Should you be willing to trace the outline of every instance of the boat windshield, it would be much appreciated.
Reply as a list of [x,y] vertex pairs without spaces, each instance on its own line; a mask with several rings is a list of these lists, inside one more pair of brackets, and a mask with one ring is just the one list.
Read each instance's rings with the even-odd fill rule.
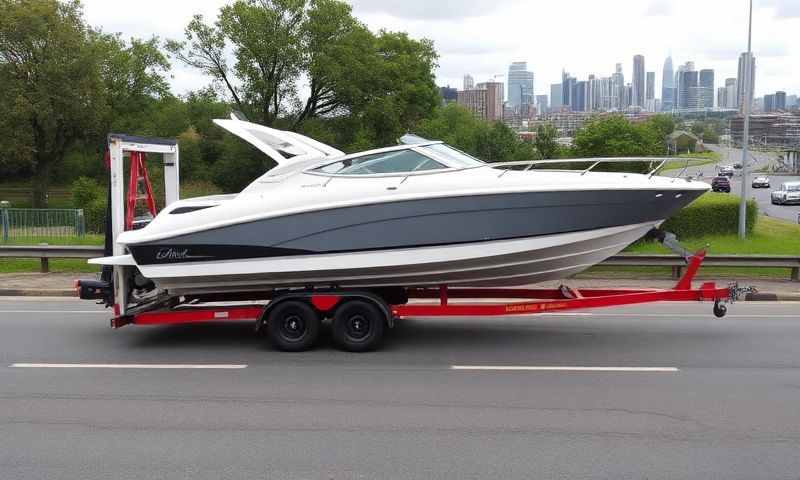
[[439,144],[433,144],[422,147],[423,150],[428,150],[434,154],[444,158],[454,168],[465,168],[482,166],[486,163],[445,144]]
[[314,171],[327,174],[348,175],[359,175],[405,173],[442,169],[448,168],[436,161],[412,150],[398,150],[350,158],[316,168]]

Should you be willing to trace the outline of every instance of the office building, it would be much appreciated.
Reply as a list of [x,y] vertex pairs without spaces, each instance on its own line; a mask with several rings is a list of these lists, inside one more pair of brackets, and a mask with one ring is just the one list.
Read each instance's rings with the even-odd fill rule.
[[674,76],[672,60],[671,56],[665,60],[663,69],[662,82],[661,111],[671,111],[674,107],[674,91],[675,87],[674,82]]
[[717,108],[727,108],[726,89],[725,87],[718,87],[716,94],[716,104]]
[[[752,103],[753,99],[755,72],[755,58],[751,53],[748,62],[748,53],[744,52],[739,57],[737,80],[737,91],[736,95],[737,101],[737,108],[743,111],[745,101]],[[745,90],[749,93],[747,98],[745,98]]]
[[562,106],[562,84],[551,84],[550,89],[550,112],[557,112],[561,110]]
[[782,91],[777,91],[775,94],[775,109],[779,111],[787,111],[786,92]]
[[471,90],[475,88],[474,84],[474,80],[472,76],[468,74],[465,74],[463,78],[463,90]]
[[655,112],[655,72],[647,72],[646,75],[645,102],[644,106],[646,111],[651,112]]
[[573,107],[573,94],[575,89],[576,79],[575,77],[570,76],[568,72],[562,70],[562,91],[561,89],[562,97],[562,106],[567,110],[572,111],[576,111]]
[[471,111],[476,118],[482,119],[488,121],[498,121],[502,120],[503,114],[503,84],[496,82],[486,82],[478,84],[474,89],[459,91],[457,102]]
[[725,105],[719,105],[721,108],[734,109],[738,108],[738,103],[736,95],[736,88],[737,80],[734,78],[727,78],[725,81]]
[[612,107],[613,110],[621,110],[625,108],[625,82],[621,64],[617,63],[615,66],[615,71],[612,75],[613,106]]
[[677,106],[679,110],[683,110],[696,109],[698,104],[698,71],[689,70],[690,66],[678,71],[678,104]]
[[548,113],[549,109],[548,100],[548,95],[535,95],[535,104],[537,113],[540,115]]
[[534,73],[527,70],[527,62],[514,62],[509,66],[508,73],[508,102],[511,107],[518,109],[523,105],[533,104],[534,84]]
[[631,105],[636,106],[643,107],[645,98],[645,72],[644,55],[634,55],[633,60],[632,89],[632,96]]
[[714,78],[715,74],[713,69],[703,69],[699,71],[698,87],[697,104],[696,108],[701,109],[709,109],[714,107],[714,85],[715,83]]
[[776,112],[775,99],[775,94],[768,94],[763,97],[763,111],[767,113]]

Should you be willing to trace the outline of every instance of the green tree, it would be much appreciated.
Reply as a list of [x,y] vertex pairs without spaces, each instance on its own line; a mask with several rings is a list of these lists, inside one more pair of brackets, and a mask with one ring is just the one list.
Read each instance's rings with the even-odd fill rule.
[[664,154],[664,142],[659,132],[646,123],[634,124],[619,114],[607,117],[594,119],[588,122],[580,129],[576,133],[573,140],[575,153],[579,156],[587,158],[596,157],[612,157],[653,156]]
[[665,114],[657,114],[647,120],[646,124],[655,130],[662,139],[673,132],[676,127],[675,121],[671,115]]
[[539,124],[536,129],[536,135],[534,141],[534,146],[540,157],[544,159],[550,159],[557,158],[560,148],[560,147],[557,141],[558,133],[555,127],[548,123],[544,124]]
[[0,123],[0,151],[10,151],[18,166],[23,163],[33,175],[34,207],[46,206],[46,193],[51,179],[56,175],[68,152],[83,148],[102,154],[101,146],[106,133],[117,125],[122,118],[153,111],[156,100],[167,95],[167,85],[163,75],[170,67],[157,48],[157,40],[125,42],[115,35],[105,34],[86,25],[80,3],[76,0],[0,0],[0,86],[0,105],[8,106]]
[[4,112],[4,127],[12,129],[11,138],[20,143],[17,152],[24,156],[34,175],[34,206],[41,207],[46,205],[46,195],[52,167],[62,161],[70,141],[84,131],[96,129],[97,111],[103,108],[96,93],[102,90],[101,80],[98,75],[98,63],[91,39],[92,33],[83,22],[80,4],[76,1],[34,0],[1,0],[0,5],[0,73],[3,87],[0,93],[11,108]]
[[[352,16],[351,6],[339,0],[237,0],[233,4],[223,7],[215,24],[210,26],[199,16],[194,17],[185,30],[186,41],[167,41],[167,48],[177,59],[208,74],[227,89],[235,105],[255,121],[267,125],[303,130],[302,124],[310,119],[349,116],[358,120],[356,125],[348,125],[348,131],[334,131],[340,146],[353,144],[357,136],[359,144],[382,145],[393,142],[397,136],[431,114],[438,102],[438,94],[433,75],[437,57],[431,41],[410,39],[405,33],[381,31],[375,35]],[[309,88],[309,96],[304,102],[300,102],[297,86],[306,82]],[[236,62],[232,69],[227,63],[225,51],[232,50]],[[327,127],[335,129],[347,122],[328,122]]]

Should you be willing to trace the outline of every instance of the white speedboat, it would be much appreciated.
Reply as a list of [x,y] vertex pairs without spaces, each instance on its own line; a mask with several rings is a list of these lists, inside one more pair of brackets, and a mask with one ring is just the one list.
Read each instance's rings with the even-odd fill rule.
[[180,200],[169,205],[145,228],[120,234],[116,241],[125,246],[129,254],[90,260],[96,264],[134,266],[160,290],[172,294],[257,291],[288,287],[363,287],[448,285],[461,286],[514,286],[569,277],[615,254],[709,189],[707,183],[645,174],[599,172],[590,167],[583,170],[536,170],[541,162],[487,164],[441,142],[414,139],[412,143],[346,155],[333,148],[303,136],[233,119],[214,122],[246,140],[278,163],[238,194]]

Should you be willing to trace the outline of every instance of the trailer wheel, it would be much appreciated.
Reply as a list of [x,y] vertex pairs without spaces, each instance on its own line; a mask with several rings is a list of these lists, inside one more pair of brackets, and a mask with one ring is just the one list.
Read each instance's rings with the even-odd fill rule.
[[718,318],[721,318],[725,316],[727,312],[727,307],[717,300],[714,304],[713,311],[714,315]]
[[387,320],[386,316],[380,308],[372,302],[363,300],[350,300],[345,302],[337,308],[333,316],[332,335],[339,347],[346,351],[357,352],[369,351],[378,347],[383,337]]
[[303,351],[313,347],[319,336],[321,325],[321,319],[317,312],[308,304],[302,301],[294,300],[286,300],[277,305],[269,312],[267,322],[267,329],[270,340],[276,348],[285,351]]

